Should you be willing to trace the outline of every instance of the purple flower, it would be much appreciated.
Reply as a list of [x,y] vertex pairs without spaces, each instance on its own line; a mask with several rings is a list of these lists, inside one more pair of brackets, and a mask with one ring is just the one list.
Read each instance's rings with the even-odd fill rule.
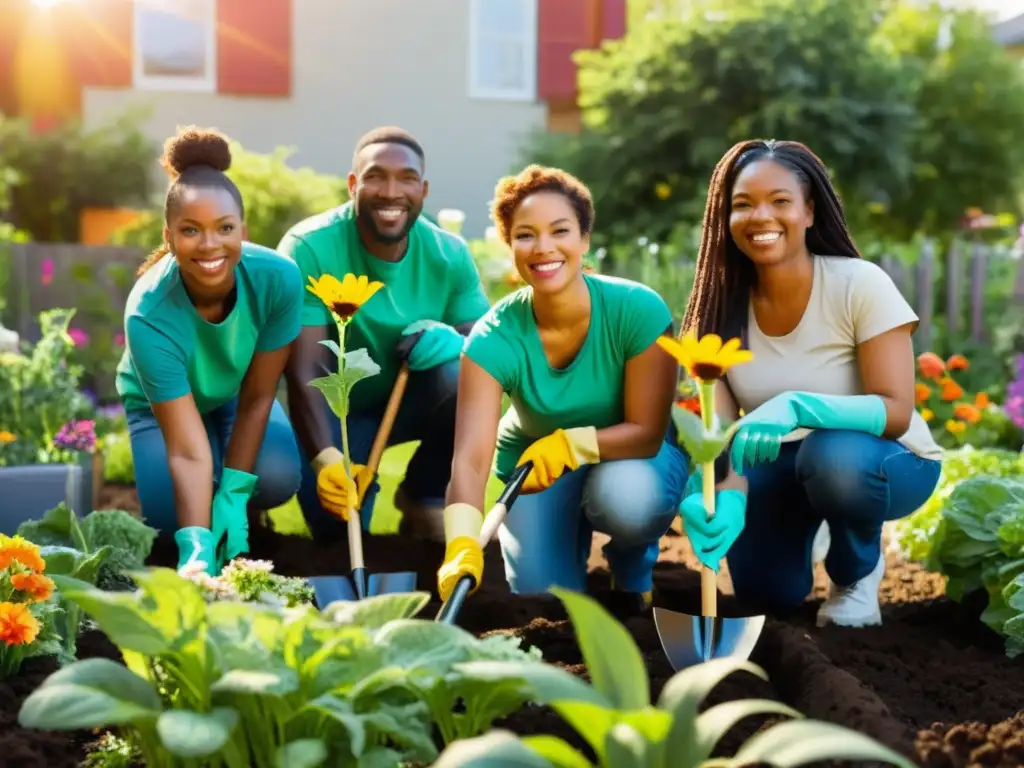
[[68,328],[68,334],[76,347],[82,347],[88,344],[89,338],[88,334],[84,330],[77,328]]
[[41,281],[44,286],[48,285],[52,282],[54,274],[54,264],[52,259],[46,257],[41,264]]
[[95,448],[96,443],[95,424],[93,420],[74,420],[63,426],[54,439],[54,445],[59,448],[76,451],[92,452]]
[[1017,355],[1017,366],[1016,379],[1008,384],[1004,405],[1004,409],[1013,423],[1020,429],[1024,429],[1024,355]]

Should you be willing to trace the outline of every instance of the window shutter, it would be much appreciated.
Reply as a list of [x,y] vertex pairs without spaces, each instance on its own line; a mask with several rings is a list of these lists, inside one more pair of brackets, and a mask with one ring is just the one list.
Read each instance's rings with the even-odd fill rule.
[[220,94],[259,96],[287,96],[291,94],[292,65],[292,0],[217,0],[217,89]]
[[52,8],[53,18],[60,28],[61,38],[64,42],[70,70],[74,73],[80,87],[129,88],[133,82],[133,0],[81,0],[78,2],[61,4]]
[[549,100],[574,99],[577,91],[576,74],[577,68],[571,55],[577,50],[590,47],[591,32],[595,4],[604,0],[538,0],[538,99]]
[[601,36],[603,40],[612,40],[621,38],[625,35],[627,23],[627,0],[600,0],[603,4],[602,11]]

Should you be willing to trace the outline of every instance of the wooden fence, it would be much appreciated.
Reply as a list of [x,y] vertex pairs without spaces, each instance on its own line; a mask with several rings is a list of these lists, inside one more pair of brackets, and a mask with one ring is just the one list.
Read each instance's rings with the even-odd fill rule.
[[[117,332],[121,330],[121,315],[137,269],[147,254],[141,249],[70,244],[29,243],[13,245],[7,312],[3,322],[26,339],[33,340],[38,337],[37,317],[40,312],[52,307],[77,307],[79,311],[75,324],[89,332]],[[945,321],[945,337],[984,343],[989,337],[984,306],[994,280],[1004,281],[1010,272],[1017,274],[1010,292],[1016,307],[1024,306],[1024,259],[1015,261],[1004,251],[998,251],[984,244],[960,242],[954,245],[944,261],[927,242],[914,263],[907,265],[887,257],[880,262],[921,317],[921,324],[915,336],[915,345],[919,352],[928,349],[935,340],[935,319],[941,317]],[[936,290],[936,277],[942,273],[945,290]]]

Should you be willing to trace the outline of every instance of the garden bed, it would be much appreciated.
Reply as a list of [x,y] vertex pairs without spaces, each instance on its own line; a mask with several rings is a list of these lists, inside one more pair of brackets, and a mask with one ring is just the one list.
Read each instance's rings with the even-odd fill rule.
[[[941,578],[891,555],[882,591],[885,626],[855,630],[814,628],[814,616],[827,582],[819,572],[814,597],[791,617],[769,619],[752,659],[769,674],[770,684],[746,674],[731,676],[713,692],[710,702],[751,697],[780,699],[813,718],[835,722],[868,734],[929,767],[987,766],[1005,768],[1024,766],[1024,661],[1005,658],[1000,640],[977,620],[977,611],[944,598]],[[475,633],[510,632],[541,649],[546,660],[583,673],[579,649],[560,601],[510,597],[496,545],[488,550],[485,583],[464,607],[459,624]],[[34,662],[22,677],[0,690],[0,746],[6,765],[76,766],[92,734],[45,734],[11,730],[20,701],[53,667],[48,660]],[[251,557],[274,560],[276,571],[286,575],[344,574],[348,570],[344,542],[324,547],[306,539],[253,530]],[[674,610],[699,611],[699,576],[685,538],[671,533],[663,539],[661,560],[656,570],[656,603]],[[436,570],[443,557],[443,546],[392,536],[376,536],[365,540],[365,558],[371,573],[416,569],[420,588],[433,590]],[[645,657],[654,698],[673,673],[662,651],[653,622],[650,617],[624,619]],[[530,707],[497,724],[518,733],[555,733],[586,751],[580,739],[547,708]],[[595,542],[588,587],[592,593],[618,613],[599,548]],[[727,754],[767,721],[753,717],[739,725],[720,747]],[[133,509],[127,489],[106,488],[103,506]],[[113,655],[117,652],[100,636],[82,640],[83,655]],[[174,565],[173,544],[161,536],[151,558],[153,564]],[[724,616],[737,609],[727,596],[719,604]],[[435,599],[422,614],[431,618],[440,606]],[[721,576],[723,590],[728,591],[728,576]]]

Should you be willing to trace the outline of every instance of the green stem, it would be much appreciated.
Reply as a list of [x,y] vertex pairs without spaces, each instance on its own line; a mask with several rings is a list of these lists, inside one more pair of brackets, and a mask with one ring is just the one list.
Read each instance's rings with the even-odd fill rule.
[[[698,380],[698,391],[703,425],[706,432],[712,432],[714,421],[714,399],[715,381]],[[706,512],[709,519],[713,517],[715,512],[715,461],[711,460],[702,464],[702,495]]]
[[[342,441],[342,447],[344,464],[347,475],[354,480],[351,466],[347,425],[348,402],[349,394],[346,387],[344,400],[345,404],[344,413],[339,416]],[[345,323],[337,319],[336,323],[338,331],[340,352],[338,360],[339,368],[339,373],[343,373],[345,348]]]

